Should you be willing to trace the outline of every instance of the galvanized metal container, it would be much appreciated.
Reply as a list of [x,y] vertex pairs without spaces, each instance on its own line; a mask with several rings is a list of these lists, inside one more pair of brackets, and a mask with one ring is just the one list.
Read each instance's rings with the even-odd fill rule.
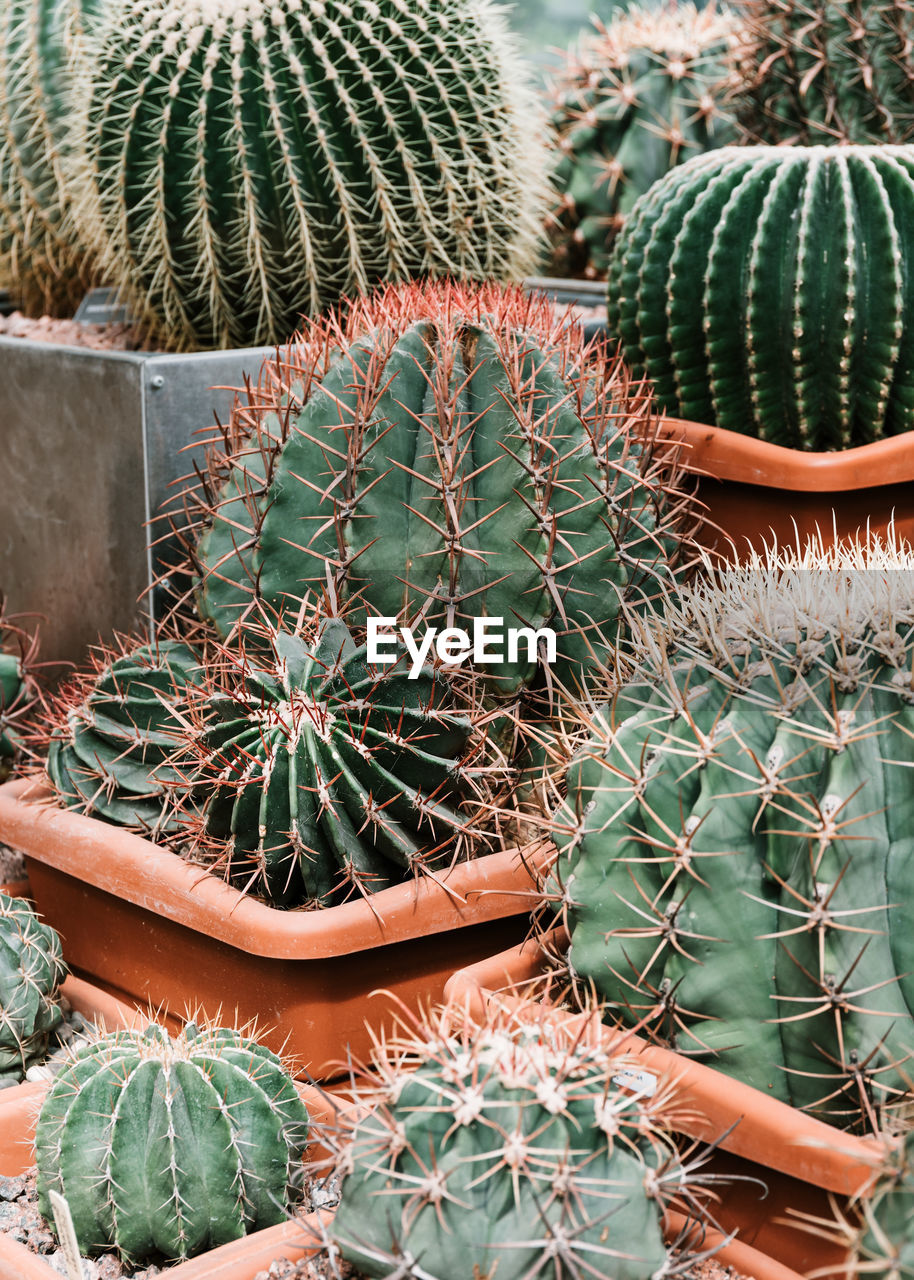
[[174,482],[192,469],[191,457],[183,451],[218,417],[225,421],[231,409],[234,388],[243,386],[246,375],[256,380],[268,347],[180,355],[102,352],[0,336],[0,587],[10,611],[41,614],[42,655],[47,659],[82,662],[89,644],[145,625],[157,602],[143,598],[167,561],[167,547],[147,549],[160,529],[149,530],[149,522],[174,493]]

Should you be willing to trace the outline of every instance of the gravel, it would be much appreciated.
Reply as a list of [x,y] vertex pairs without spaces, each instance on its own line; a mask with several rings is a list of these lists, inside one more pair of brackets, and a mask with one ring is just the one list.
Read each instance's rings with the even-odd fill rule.
[[31,320],[17,311],[6,317],[0,316],[0,335],[99,350],[112,350],[129,351],[149,349],[141,340],[135,327],[127,324],[108,324],[102,325],[88,324],[68,319],[55,319],[45,316]]
[[25,860],[23,855],[0,843],[0,884],[8,884],[14,881],[26,879]]

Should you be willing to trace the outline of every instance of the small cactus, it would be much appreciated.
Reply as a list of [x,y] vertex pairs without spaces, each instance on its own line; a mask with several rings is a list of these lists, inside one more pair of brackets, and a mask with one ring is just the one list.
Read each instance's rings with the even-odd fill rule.
[[609,274],[609,321],[636,376],[649,378],[665,411],[678,417],[754,435],[779,445],[814,450],[842,449],[914,429],[914,329],[906,297],[914,247],[906,231],[914,215],[914,152],[908,147],[727,147],[692,160],[666,176],[638,202],[617,239]]
[[181,711],[189,681],[198,679],[202,672],[200,657],[187,644],[166,639],[155,646],[134,645],[96,655],[92,670],[64,691],[51,714],[47,761],[47,773],[61,801],[78,812],[154,835],[174,831],[180,824],[174,813],[171,798],[176,789],[186,789],[187,776],[180,763],[185,727]]
[[910,1280],[914,1275],[914,1132],[909,1131],[889,1141],[887,1157],[874,1174],[872,1182],[853,1202],[857,1213],[851,1220],[845,1219],[838,1234],[843,1235],[850,1243],[849,1274],[880,1280]]
[[168,344],[183,347],[244,346],[286,341],[300,319],[376,283],[429,274],[518,279],[534,261],[545,197],[546,152],[537,108],[500,10],[488,0],[245,0],[133,0],[112,7],[96,42],[90,77],[77,86],[77,100],[86,105],[86,174],[79,220],[89,242],[98,243],[108,275],[130,299],[136,314]]
[[459,703],[444,674],[427,666],[410,678],[402,667],[371,667],[343,620],[324,620],[310,648],[298,635],[270,633],[270,663],[225,650],[219,686],[194,691],[191,712],[201,722],[195,741],[199,789],[209,797],[197,830],[204,855],[240,887],[253,889],[277,906],[327,906],[343,900],[355,890],[367,895],[423,871],[439,869],[490,848],[493,837],[478,825],[488,814],[484,800],[498,775],[508,775],[485,731],[473,724],[473,696],[465,687]]
[[561,200],[551,216],[555,274],[606,275],[613,238],[637,199],[670,169],[693,156],[738,140],[727,97],[739,81],[740,23],[728,10],[716,8],[713,2],[701,10],[691,3],[645,9],[634,4],[581,39],[579,47],[568,52],[552,93],[554,108],[552,122],[561,156],[553,179]]
[[159,1025],[107,1034],[77,1050],[56,1078],[42,1104],[36,1131],[39,1208],[50,1219],[49,1191],[56,1191],[68,1201],[81,1251],[88,1254],[114,1247],[129,1260],[159,1255],[178,1260],[283,1221],[300,1185],[297,1166],[306,1145],[309,1115],[277,1056],[238,1031],[187,1025],[175,1040]]
[[343,1257],[369,1277],[412,1276],[426,1280],[495,1276],[499,1278],[604,1276],[619,1280],[661,1280],[687,1264],[683,1256],[675,1263],[662,1235],[661,1217],[675,1195],[698,1203],[688,1168],[677,1152],[670,1127],[675,1114],[668,1087],[653,1078],[647,1092],[641,1092],[634,1060],[605,1048],[599,1037],[551,1020],[542,1012],[526,1021],[491,1007],[484,1026],[455,1026],[453,1010],[379,1049],[359,1100],[367,1113],[335,1137],[335,1168],[343,1174],[339,1206],[330,1232]]
[[[556,678],[573,685],[604,643],[613,643],[623,600],[635,601],[669,578],[681,545],[680,520],[688,501],[671,468],[651,457],[653,422],[649,400],[605,346],[587,348],[580,329],[518,289],[464,287],[447,282],[387,290],[354,305],[344,317],[308,324],[279,360],[265,363],[260,386],[237,409],[203,487],[187,494],[200,613],[228,637],[265,611],[275,621],[331,589],[355,627],[372,615],[395,617],[403,624],[471,629],[482,616],[503,620],[503,626],[556,631]],[[496,691],[511,695],[543,672],[538,653],[522,646],[481,670]]]
[[907,143],[914,139],[914,82],[911,75],[911,49],[914,38],[914,12],[907,0],[735,0],[737,11],[745,25],[749,48],[746,64],[746,82],[733,103],[747,140],[757,144],[851,144]]
[[63,1021],[58,989],[67,972],[58,935],[51,927],[42,923],[26,901],[0,893],[0,1078],[22,1079],[31,1062],[46,1053],[50,1033]]
[[874,543],[827,549],[820,544],[720,568],[707,563],[708,578],[686,587],[665,613],[637,622],[640,663],[634,677],[590,722],[591,737],[567,770],[567,798],[555,818],[559,856],[552,887],[563,906],[571,933],[570,966],[630,1024],[644,1020],[657,1037],[786,1102],[811,1110],[837,1125],[877,1127],[883,1109],[908,1093],[914,1068],[914,956],[907,919],[912,862],[914,695],[914,554]]
[[14,767],[26,736],[27,725],[36,710],[37,702],[37,687],[33,671],[37,650],[37,640],[17,625],[11,617],[3,615],[0,598],[0,783],[6,778]]

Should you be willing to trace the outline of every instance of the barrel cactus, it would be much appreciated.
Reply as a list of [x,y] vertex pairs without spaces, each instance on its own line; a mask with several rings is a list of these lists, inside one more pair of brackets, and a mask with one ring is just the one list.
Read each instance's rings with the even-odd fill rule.
[[30,312],[50,311],[55,314],[71,314],[89,281],[89,260],[79,246],[72,223],[74,146],[71,83],[87,34],[96,21],[103,0],[7,0],[0,13],[0,273],[10,281],[18,301]]
[[114,1247],[128,1260],[161,1254],[170,1259],[181,1259],[283,1221],[300,1184],[298,1167],[308,1135],[308,1114],[280,1060],[272,1052],[235,1030],[198,1027],[190,1022],[175,1040],[158,1024],[103,1036],[79,1049],[56,1078],[42,1104],[36,1131],[39,1207],[50,1220],[50,1191],[56,1191],[68,1201],[81,1251],[88,1254]]
[[914,953],[907,918],[912,862],[914,697],[914,555],[875,543],[825,550],[822,546],[750,559],[684,589],[677,604],[641,624],[642,656],[636,677],[591,722],[591,737],[568,770],[566,802],[555,818],[559,855],[553,888],[565,907],[571,932],[570,965],[579,978],[594,983],[614,1011],[632,1023],[642,1018],[664,1040],[775,1096],[840,1125],[876,1124],[882,1106],[909,1094],[914,1036]]
[[914,81],[911,74],[911,48],[914,37],[914,14],[906,0],[735,0],[748,37],[747,80],[735,103],[740,123],[750,141],[764,144],[906,143],[914,139]]
[[617,241],[609,275],[609,321],[637,375],[648,375],[665,410],[679,417],[755,435],[780,445],[817,450],[843,449],[914,428],[914,332],[909,313],[912,242],[907,230],[914,213],[914,153],[903,147],[816,147],[804,148],[728,148],[694,159],[660,181],[637,205]]
[[274,632],[270,666],[226,651],[221,692],[196,691],[201,728],[197,740],[200,784],[209,798],[198,830],[201,844],[239,887],[252,888],[277,906],[328,906],[358,892],[373,893],[412,874],[444,866],[488,846],[480,823],[485,816],[484,798],[499,772],[498,752],[473,722],[470,705],[458,703],[443,674],[426,667],[411,678],[405,667],[372,667],[340,618],[323,622],[312,647],[297,636]]
[[368,1277],[407,1275],[439,1280],[453,1277],[498,1275],[499,1280],[519,1280],[523,1277],[606,1276],[618,1280],[643,1280],[675,1273],[661,1230],[661,1215],[677,1191],[686,1201],[695,1191],[671,1139],[672,1098],[662,1083],[653,1095],[640,1092],[631,1060],[606,1050],[598,1038],[541,1017],[527,1022],[495,1009],[483,1026],[454,1027],[445,1019],[417,1027],[412,1035],[374,1057],[375,1076],[359,1094],[367,1111],[354,1127],[336,1136],[336,1166],[344,1175],[331,1233],[343,1257]]
[[582,39],[578,47],[568,52],[553,91],[553,124],[561,154],[553,179],[562,200],[552,214],[554,268],[558,274],[604,275],[608,267],[612,239],[637,199],[671,168],[694,155],[738,140],[728,98],[739,79],[740,23],[728,10],[683,3],[675,7],[642,8],[634,5]]
[[152,834],[167,833],[181,825],[172,805],[172,793],[189,789],[188,774],[181,761],[186,728],[181,711],[189,682],[201,676],[201,659],[187,644],[167,639],[155,645],[126,645],[121,652],[100,652],[91,671],[64,691],[52,712],[46,769],[62,803],[90,816]]
[[59,999],[59,986],[68,971],[62,957],[60,937],[52,928],[42,923],[25,900],[0,893],[0,1081],[21,1081],[30,1062],[46,1053],[50,1035],[63,1019]]
[[14,766],[27,733],[27,727],[37,707],[37,685],[33,671],[37,650],[37,640],[22,628],[10,616],[4,616],[0,599],[0,782],[6,777]]
[[857,1199],[856,1207],[861,1216],[842,1223],[850,1244],[849,1260],[854,1275],[871,1277],[875,1280],[909,1280],[914,1274],[914,1133],[909,1130],[891,1142],[887,1157],[875,1173],[873,1182]]
[[101,247],[107,272],[162,340],[179,347],[239,346],[287,340],[304,312],[313,313],[380,280],[431,274],[519,278],[534,260],[545,196],[545,146],[536,103],[500,11],[490,0],[379,0],[366,4],[335,0],[236,0],[226,7],[206,0],[132,0],[125,6],[114,5],[99,35],[90,77],[79,89],[88,108],[85,127],[87,171],[81,220],[86,236]]
[[357,628],[374,616],[469,631],[485,617],[528,631],[514,655],[499,638],[484,671],[497,689],[511,694],[537,674],[540,629],[556,631],[556,674],[572,682],[601,646],[613,640],[622,601],[654,592],[679,551],[675,530],[687,504],[671,468],[651,457],[653,424],[648,400],[605,346],[587,350],[580,330],[519,290],[446,283],[390,289],[353,306],[343,319],[308,323],[291,348],[265,365],[260,385],[237,410],[204,487],[185,496],[198,542],[192,550],[200,612],[228,637],[265,609],[276,619],[331,589]]

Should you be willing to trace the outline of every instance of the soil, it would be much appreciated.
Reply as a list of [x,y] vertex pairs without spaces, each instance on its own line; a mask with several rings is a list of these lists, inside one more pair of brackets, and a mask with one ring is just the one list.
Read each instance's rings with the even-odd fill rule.
[[55,319],[45,316],[35,319],[29,319],[16,310],[8,316],[0,316],[0,335],[98,350],[131,351],[150,349],[141,340],[136,327],[126,324],[112,324],[98,325],[79,322],[69,319]]
[[[302,1259],[295,1262],[282,1258],[274,1260],[269,1267],[256,1275],[255,1280],[350,1280],[362,1280],[361,1276],[348,1263],[338,1263],[335,1267],[325,1252],[315,1257]],[[733,1268],[722,1266],[709,1259],[681,1274],[678,1280],[754,1280],[737,1272]]]
[[0,843],[0,884],[7,884],[26,878],[25,863],[24,856]]

